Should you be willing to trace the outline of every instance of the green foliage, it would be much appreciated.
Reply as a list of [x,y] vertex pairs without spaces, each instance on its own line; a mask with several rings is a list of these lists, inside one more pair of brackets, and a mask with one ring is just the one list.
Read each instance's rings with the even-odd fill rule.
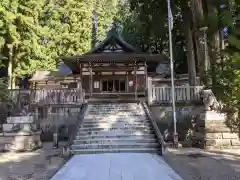
[[[235,7],[240,5],[236,4],[235,5],[230,7],[232,8],[224,11],[234,12],[232,18],[227,19],[229,22],[225,24],[231,24],[229,29],[230,29],[228,41],[229,44],[227,48],[223,53],[225,58],[223,59],[224,63],[224,65],[221,70],[220,69],[217,73],[218,77],[218,88],[217,94],[218,98],[226,104],[228,108],[229,118],[231,120],[231,124],[233,125],[237,125],[239,129],[240,122],[239,117],[240,119],[240,115],[239,113],[238,119],[236,115],[234,114],[238,111],[240,113],[240,68],[239,70],[240,64],[240,23],[239,19],[240,11],[236,12],[237,7]],[[225,17],[225,19],[223,23],[227,21]]]
[[119,4],[117,0],[97,0],[95,1],[95,5],[93,5],[93,7],[95,6],[97,14],[98,24],[98,33],[97,31],[98,37],[97,37],[99,41],[103,40],[106,36],[106,34],[111,27],[113,22],[116,20],[118,11],[118,6]]
[[98,37],[100,40],[104,38],[107,30],[116,16],[118,4],[116,0],[106,1],[108,0],[98,0],[94,1],[84,0],[63,0],[59,1],[39,0],[24,0],[20,1],[14,0],[1,0],[0,5],[0,65],[8,66],[12,61],[13,67],[13,76],[20,77],[33,74],[37,70],[52,70],[56,68],[56,60],[60,56],[65,56],[81,54],[86,52],[91,48],[92,30],[92,12],[95,7],[98,15]]
[[22,1],[13,0],[13,1],[4,0],[0,2],[0,11],[1,21],[0,26],[1,44],[0,48],[2,51],[3,56],[7,58],[4,63],[7,65],[12,61],[13,69],[13,76],[21,76],[27,74],[31,71],[31,65],[36,63],[35,60],[43,60],[45,56],[44,55],[39,46],[39,25],[38,23],[39,13],[42,7],[42,1],[38,0]]
[[[124,19],[124,31],[124,35],[128,41],[129,38],[131,44],[132,44],[144,52],[161,53],[165,48],[167,44],[166,43],[168,38],[167,33],[167,26],[163,25],[167,23],[167,13],[166,2],[164,1],[152,0],[154,1],[145,1],[143,2],[139,0],[130,0],[130,11],[126,12],[124,16],[128,15],[128,17]],[[128,3],[124,3],[122,9],[124,11],[124,6],[126,7]]]

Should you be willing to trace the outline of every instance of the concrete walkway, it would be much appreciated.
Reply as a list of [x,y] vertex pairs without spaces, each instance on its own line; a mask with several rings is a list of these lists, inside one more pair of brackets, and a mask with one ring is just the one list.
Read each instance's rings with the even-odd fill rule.
[[73,156],[54,176],[51,180],[183,180],[160,156],[154,154],[140,153],[113,153],[109,154],[99,154],[77,155]]

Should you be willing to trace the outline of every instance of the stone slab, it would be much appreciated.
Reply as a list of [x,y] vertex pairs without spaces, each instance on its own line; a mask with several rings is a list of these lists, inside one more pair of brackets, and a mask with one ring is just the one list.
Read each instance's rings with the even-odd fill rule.
[[4,135],[4,137],[9,137],[22,136],[26,136],[39,135],[42,133],[38,132],[27,132],[22,131],[18,132],[6,132],[2,135]]
[[231,145],[234,146],[239,146],[240,149],[240,140],[238,139],[235,140],[231,140]]
[[34,122],[34,120],[33,116],[20,116],[16,117],[8,117],[7,120],[8,124],[30,124]]
[[226,120],[227,117],[226,114],[222,113],[220,113],[213,111],[207,111],[205,112],[200,114],[200,119],[204,119],[203,120],[205,119],[205,121],[222,121]]
[[231,129],[225,126],[226,127],[222,126],[217,126],[211,125],[213,126],[206,126],[205,128],[205,132],[208,133],[225,133],[223,132],[230,133],[231,131]]
[[239,137],[240,136],[236,133],[222,133],[223,135],[223,139],[238,139]]
[[183,180],[160,156],[153,154],[143,153],[122,153],[110,154],[107,153],[105,154],[76,155],[68,162],[53,176],[51,180],[65,180],[69,179],[74,180],[157,180],[161,179],[166,180]]
[[14,125],[12,124],[3,124],[3,130],[4,132],[8,132],[12,131],[12,129]]
[[223,138],[222,133],[206,133],[206,139],[222,139]]
[[232,145],[231,142],[231,140],[225,139],[213,139],[215,140],[211,139],[213,140],[206,140],[206,146],[221,147],[223,146],[228,147]]

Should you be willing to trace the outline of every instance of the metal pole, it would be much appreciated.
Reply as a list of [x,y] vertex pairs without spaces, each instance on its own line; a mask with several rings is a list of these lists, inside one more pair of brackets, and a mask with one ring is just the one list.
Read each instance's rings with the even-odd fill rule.
[[[174,130],[173,139],[174,147],[178,148],[178,138],[177,127],[176,110],[175,99],[175,95],[174,78],[174,71],[173,56],[172,39],[172,28],[170,24],[171,23],[169,19],[168,18],[169,37],[169,45],[170,57],[171,73],[171,88],[172,104],[173,119],[174,125]],[[170,9],[171,8],[170,4],[170,0],[167,0],[168,6],[168,17],[173,16],[169,14],[171,12]]]
[[205,68],[206,69],[204,69],[206,73],[208,70],[208,62],[207,64],[208,60],[207,57],[208,59],[207,54],[207,38],[206,29],[204,29],[204,50],[205,62],[204,60],[205,66],[204,64]]

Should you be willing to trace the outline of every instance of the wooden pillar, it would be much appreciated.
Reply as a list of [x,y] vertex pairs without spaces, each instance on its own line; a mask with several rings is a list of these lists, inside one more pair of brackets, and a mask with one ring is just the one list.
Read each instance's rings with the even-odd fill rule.
[[90,97],[92,97],[92,89],[93,91],[92,87],[93,81],[92,83],[93,79],[92,66],[91,61],[89,64],[89,73],[90,71],[89,80],[89,89],[90,93],[89,91]]
[[126,84],[126,90],[128,94],[129,91],[129,82],[128,75],[129,77],[129,72],[127,70],[126,75],[126,81],[125,86]]
[[82,102],[84,98],[83,95],[83,86],[81,85],[83,85],[82,81],[83,83],[82,74],[82,64],[79,64],[79,78],[77,86],[79,86],[76,88],[78,88],[80,95],[78,97],[80,98],[78,99],[82,104],[81,100]]
[[147,87],[148,93],[147,91],[148,97],[148,104],[151,105],[153,100],[152,96],[153,96],[152,92],[153,94],[152,89],[152,80],[149,76],[148,78],[148,84],[147,82],[148,86],[148,89]]
[[82,89],[82,64],[79,64],[79,73],[80,87],[78,87]]
[[145,60],[144,68],[145,80],[145,95],[147,95],[148,79],[147,68],[147,64]]
[[137,69],[137,65],[135,60],[134,67],[134,79],[135,77],[134,84],[134,90],[135,88],[134,92],[135,96],[135,100],[137,100],[137,71],[136,73]]

